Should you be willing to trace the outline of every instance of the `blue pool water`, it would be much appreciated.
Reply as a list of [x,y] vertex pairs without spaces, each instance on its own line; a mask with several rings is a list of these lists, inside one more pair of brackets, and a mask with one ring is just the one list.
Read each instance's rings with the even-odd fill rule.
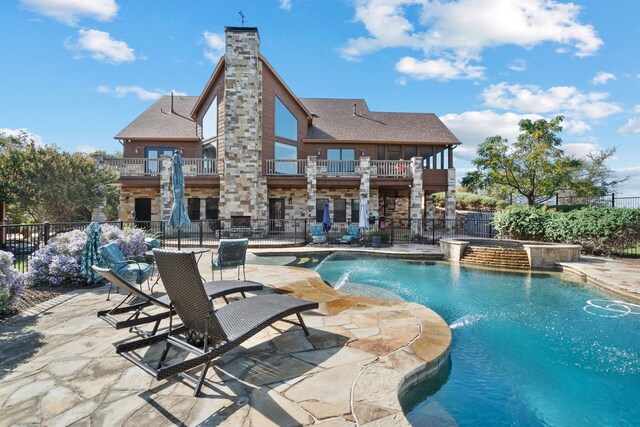
[[403,397],[402,404],[412,425],[496,425],[611,426],[640,425],[640,304],[600,290],[589,285],[561,280],[559,274],[502,272],[460,267],[444,263],[407,261],[335,254],[322,261],[316,268],[324,280],[347,292],[383,298],[402,299],[426,305],[440,314],[451,327],[453,338],[449,363],[437,377],[422,384]]

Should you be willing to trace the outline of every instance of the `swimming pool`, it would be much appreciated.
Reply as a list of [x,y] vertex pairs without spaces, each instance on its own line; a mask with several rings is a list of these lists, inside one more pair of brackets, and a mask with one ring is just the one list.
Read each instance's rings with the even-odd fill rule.
[[311,262],[323,279],[343,291],[382,298],[401,299],[426,305],[440,314],[451,327],[453,337],[449,363],[437,377],[418,386],[401,399],[409,421],[415,425],[454,423],[461,425],[636,425],[640,422],[640,305],[585,284],[563,280],[555,273],[517,273],[468,268],[437,262],[406,261],[358,255],[336,254]]

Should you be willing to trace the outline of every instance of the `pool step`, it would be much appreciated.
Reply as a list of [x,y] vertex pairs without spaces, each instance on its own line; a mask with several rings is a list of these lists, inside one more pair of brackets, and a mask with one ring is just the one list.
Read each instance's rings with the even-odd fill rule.
[[526,251],[522,248],[510,247],[483,246],[479,247],[475,246],[467,246],[460,261],[466,263],[470,263],[488,266],[497,267],[521,269],[529,269],[530,265]]

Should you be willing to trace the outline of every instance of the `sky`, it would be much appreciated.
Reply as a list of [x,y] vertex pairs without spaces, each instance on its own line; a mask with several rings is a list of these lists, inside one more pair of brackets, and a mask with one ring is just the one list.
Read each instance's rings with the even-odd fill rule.
[[518,120],[565,116],[562,136],[564,152],[580,157],[606,148],[617,147],[616,156],[607,163],[619,176],[630,178],[615,191],[620,196],[640,196],[640,60],[637,49],[640,44],[640,3],[636,0],[581,0],[573,2],[546,0],[212,0],[4,0],[0,2],[0,94],[0,133],[11,134],[23,129],[40,143],[53,144],[66,151],[92,152],[98,149],[113,153],[122,151],[114,136],[161,96],[170,93],[200,95],[224,49],[224,26],[241,26],[239,10],[246,16],[245,26],[258,27],[262,53],[298,97],[365,98],[371,111],[420,112],[437,114],[463,144],[454,150],[458,178],[473,169],[474,149],[486,138],[497,134],[514,141],[518,134]]

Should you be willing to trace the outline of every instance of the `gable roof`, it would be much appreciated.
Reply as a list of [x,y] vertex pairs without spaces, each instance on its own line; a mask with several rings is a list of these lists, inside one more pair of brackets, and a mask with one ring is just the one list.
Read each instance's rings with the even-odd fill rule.
[[[404,142],[434,144],[460,144],[460,142],[435,114],[429,113],[408,113],[374,112],[370,111],[364,99],[344,99],[300,98],[302,102],[313,115],[313,124],[309,129],[309,135],[302,140],[311,142],[352,141],[377,142]],[[354,115],[354,103],[356,112]]]
[[114,137],[115,139],[160,140],[199,140],[196,130],[196,122],[190,117],[190,113],[199,97],[194,96],[177,96],[173,95],[173,101],[174,113],[171,112],[171,96],[163,96],[135,119]]

